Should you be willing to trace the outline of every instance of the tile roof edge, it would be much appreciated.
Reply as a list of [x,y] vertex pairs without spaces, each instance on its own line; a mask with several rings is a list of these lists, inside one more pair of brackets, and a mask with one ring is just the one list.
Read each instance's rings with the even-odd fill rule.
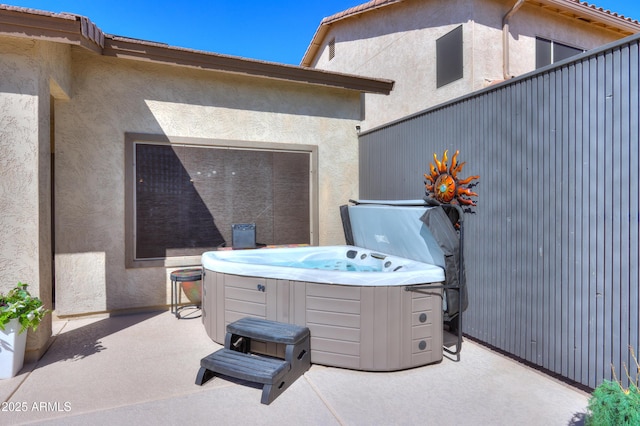
[[636,19],[631,18],[608,9],[580,0],[562,0],[569,3],[575,3],[589,8],[598,12],[606,14],[616,18],[621,19],[627,21],[631,23],[640,25],[640,21]]
[[307,48],[301,60],[300,65],[303,66],[311,66],[311,61],[315,56],[324,37],[328,31],[328,26],[338,21],[356,16],[373,10],[378,9],[405,1],[406,0],[371,0],[371,1],[361,4],[322,19]]
[[371,0],[371,1],[352,7],[346,10],[327,17],[323,18],[320,25],[327,25],[340,20],[355,16],[356,15],[364,13],[391,5],[405,1],[403,0]]
[[31,8],[18,6],[14,6],[7,4],[0,4],[0,10],[5,10],[9,11],[27,13],[37,15],[45,16],[62,18],[63,19],[76,20],[79,15],[63,12],[51,12],[38,9]]
[[[327,27],[336,22],[362,14],[367,12],[404,1],[405,0],[373,0],[350,8],[327,17],[323,18],[314,35],[306,51],[301,60],[300,64],[304,66],[310,66],[324,37],[328,31]],[[605,17],[622,20],[629,24],[638,26],[640,27],[639,21],[586,2],[581,0],[546,0],[557,4],[564,4],[568,7],[571,5],[589,9]]]
[[[327,25],[340,20],[344,19],[373,10],[378,9],[393,4],[402,2],[405,0],[372,0],[367,2],[350,8],[327,17],[323,18],[320,25]],[[557,3],[577,4],[586,7],[595,11],[601,13],[636,24],[640,24],[638,20],[631,18],[610,10],[582,0],[559,0],[555,2]]]
[[[86,46],[93,45],[94,50],[104,48],[104,34],[99,27],[88,18],[84,16],[72,13],[64,12],[52,12],[35,9],[4,4],[0,4],[0,11],[5,11],[11,13],[19,13],[26,14],[35,18],[48,19],[60,19],[66,21],[73,21],[79,23],[80,34],[83,39],[79,43]],[[31,25],[37,25],[35,22]]]
[[99,55],[147,61],[177,66],[182,66],[220,72],[239,74],[261,78],[274,79],[362,92],[389,94],[395,84],[392,80],[335,72],[317,70],[312,68],[246,58],[168,45],[164,43],[106,34],[87,17],[70,13],[58,13],[0,4],[0,35],[4,35],[47,40],[81,46]]
[[150,61],[224,72],[314,84],[374,93],[389,94],[395,84],[393,80],[356,75],[268,61],[168,45],[168,44],[114,35],[106,35],[103,55],[132,59],[145,59]]

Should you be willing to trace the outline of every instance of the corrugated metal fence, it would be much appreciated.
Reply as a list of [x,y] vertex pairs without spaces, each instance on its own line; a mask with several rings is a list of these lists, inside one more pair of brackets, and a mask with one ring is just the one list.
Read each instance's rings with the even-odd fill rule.
[[433,154],[460,150],[459,161],[468,161],[460,176],[480,175],[478,206],[466,216],[465,253],[470,302],[464,321],[464,330],[468,335],[593,389],[604,379],[612,379],[612,365],[618,378],[628,385],[624,364],[636,375],[629,347],[638,353],[639,337],[639,89],[639,38],[634,36],[617,43],[479,92],[360,135],[360,198],[365,199],[421,198],[424,194],[424,173],[428,173]]

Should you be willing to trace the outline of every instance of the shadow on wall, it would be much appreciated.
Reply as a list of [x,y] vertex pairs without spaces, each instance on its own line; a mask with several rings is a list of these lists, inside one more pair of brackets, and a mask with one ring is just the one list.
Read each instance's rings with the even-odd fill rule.
[[[359,118],[359,105],[353,101],[354,93],[282,82],[266,84],[263,80],[181,68],[178,78],[174,69],[143,64],[128,66],[78,51],[74,53],[79,78],[74,82],[76,95],[68,101],[55,103],[55,257],[66,256],[64,268],[56,266],[56,303],[66,307],[63,315],[161,305],[167,303],[166,271],[162,268],[129,268],[126,243],[131,241],[123,226],[134,214],[122,202],[126,191],[139,189],[136,195],[147,205],[137,213],[138,258],[164,258],[166,254],[177,257],[184,247],[200,253],[222,244],[227,227],[221,232],[214,222],[214,215],[221,227],[224,223],[218,213],[209,209],[198,191],[203,190],[191,182],[193,167],[183,164],[181,157],[169,148],[158,155],[174,165],[166,166],[167,176],[139,176],[145,181],[140,185],[126,185],[125,174],[131,172],[131,163],[124,162],[122,140],[129,131],[154,135],[216,138],[233,130],[234,137],[256,140],[265,134],[277,141],[293,139],[302,125],[291,121],[292,115],[310,117],[338,117],[346,120]],[[74,266],[74,256],[95,252],[105,253],[101,265]],[[166,186],[177,183],[179,187],[170,189],[161,197],[146,192],[141,187]],[[273,123],[251,112],[280,113]],[[79,297],[85,298],[87,306],[78,310],[73,306]],[[180,227],[190,220],[190,229]],[[149,75],[154,77],[154,84],[149,84]]]
[[212,214],[195,187],[195,177],[191,176],[176,152],[176,148],[166,145],[136,144],[136,192],[135,196],[136,226],[136,259],[163,258],[173,256],[199,255],[205,251],[212,250],[226,242],[216,225]]

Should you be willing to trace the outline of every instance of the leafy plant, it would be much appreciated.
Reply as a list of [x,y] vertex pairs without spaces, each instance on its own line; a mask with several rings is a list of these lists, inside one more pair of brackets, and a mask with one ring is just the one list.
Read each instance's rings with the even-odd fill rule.
[[20,333],[22,333],[30,327],[34,332],[46,314],[51,311],[44,309],[43,302],[37,297],[33,297],[26,289],[28,285],[20,282],[5,295],[0,293],[0,329],[4,330],[9,321],[17,318],[21,325]]
[[638,382],[640,374],[640,366],[632,348],[630,347],[631,354],[635,362],[637,368],[636,373],[636,379],[633,381],[625,364],[625,368],[629,382],[629,388],[624,388],[621,382],[617,380],[614,372],[615,381],[605,381],[598,386],[593,392],[588,404],[589,414],[586,419],[585,424],[589,426],[627,426],[640,425],[640,391]]

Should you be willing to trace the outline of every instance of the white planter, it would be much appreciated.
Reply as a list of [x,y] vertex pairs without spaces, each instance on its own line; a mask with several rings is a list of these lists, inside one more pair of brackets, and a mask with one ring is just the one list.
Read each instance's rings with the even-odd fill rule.
[[0,379],[4,379],[14,377],[23,366],[26,345],[27,333],[26,329],[23,333],[18,334],[21,327],[18,319],[13,319],[5,326],[5,330],[0,330]]

